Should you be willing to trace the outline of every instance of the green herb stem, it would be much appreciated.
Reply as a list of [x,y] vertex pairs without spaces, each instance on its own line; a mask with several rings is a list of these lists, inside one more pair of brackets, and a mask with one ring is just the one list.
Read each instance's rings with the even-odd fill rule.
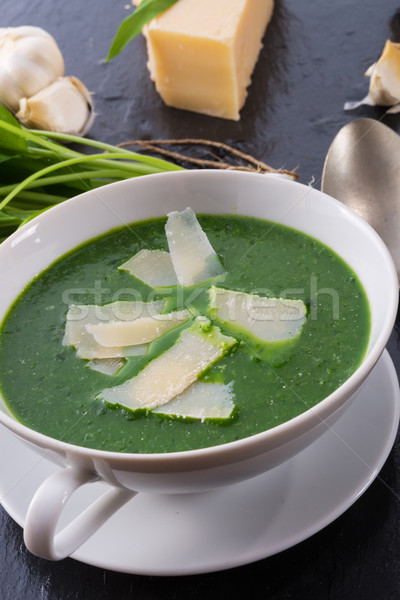
[[[4,185],[0,186],[0,241],[5,239],[14,229],[52,206],[86,191],[96,189],[109,183],[144,175],[181,170],[182,168],[166,160],[133,152],[129,150],[98,141],[71,135],[40,130],[31,131],[21,126],[18,122],[7,110],[0,106],[0,171]],[[62,143],[73,143],[77,147],[87,148],[84,153],[72,149]],[[46,193],[46,187],[50,189],[50,193]],[[87,149],[96,149],[90,153]],[[153,0],[143,0],[148,3]]]
[[[0,202],[0,211],[21,191],[27,187],[27,185],[45,175],[59,169],[76,165],[88,162],[97,161],[103,163],[109,163],[109,161],[103,161],[103,154],[94,154],[86,156],[84,155],[66,160],[61,163],[48,166],[32,174],[19,184],[15,186],[13,190]],[[123,173],[136,174],[154,173],[154,169],[152,169],[148,166],[144,165],[127,165],[119,163],[115,170],[116,174],[119,171]],[[115,152],[108,155],[109,159],[118,159],[125,158],[124,153]],[[75,178],[79,180],[79,172],[77,172]]]
[[[133,175],[129,173],[119,173],[117,178],[115,170],[111,170],[86,171],[82,171],[75,173],[61,175],[57,176],[41,177],[26,184],[24,189],[26,190],[53,185],[73,183],[77,180],[84,182],[89,179],[91,183],[99,184],[100,186],[108,184],[112,182],[130,178]],[[43,198],[44,202],[55,203],[67,199],[56,195],[24,191],[18,192],[18,198],[23,197],[35,201],[39,198]],[[16,187],[15,183],[11,185],[0,187],[0,196],[5,196],[12,192]],[[91,185],[88,185],[88,189],[91,189]]]
[[121,148],[99,141],[86,138],[82,138],[68,134],[57,133],[43,130],[37,130],[36,133],[40,136],[44,136],[56,139],[67,141],[71,143],[75,143],[104,150],[104,151],[114,153],[117,149],[122,153],[124,153],[126,158],[150,165],[152,165],[164,171],[169,170],[181,170],[182,168],[168,161],[154,157],[145,155]]
[[[24,128],[17,127],[9,123],[0,120],[0,128],[23,137],[27,140],[33,142],[42,146],[57,156],[79,157],[80,156],[86,156],[83,154],[47,140],[46,137],[49,137],[96,148],[101,149],[109,154],[105,155],[107,159],[118,150],[119,156],[115,158],[121,158],[129,159],[143,163],[149,166],[153,166],[161,171],[172,170],[181,170],[181,167],[162,159],[137,153],[105,143],[72,135],[39,130],[34,133]],[[52,156],[47,152],[45,155],[49,157]]]
[[73,155],[74,156],[79,155],[79,153],[63,147],[61,145],[52,143],[45,139],[40,136],[36,136],[36,134],[25,128],[19,127],[16,126],[3,120],[0,120],[0,129],[7,131],[25,139],[25,140],[33,142],[34,144],[38,144],[59,155],[60,153],[69,156]]

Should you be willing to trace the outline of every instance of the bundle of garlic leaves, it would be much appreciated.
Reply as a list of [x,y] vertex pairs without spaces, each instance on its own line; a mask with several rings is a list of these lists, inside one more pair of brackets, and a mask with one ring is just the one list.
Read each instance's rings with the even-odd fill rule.
[[[165,160],[140,154],[97,141],[66,134],[56,133],[48,131],[31,131],[20,125],[16,119],[4,108],[0,105],[0,243],[20,226],[47,209],[71,197],[113,182],[147,174],[178,170],[182,168]],[[91,154],[83,153],[53,141],[57,139],[93,149]]]

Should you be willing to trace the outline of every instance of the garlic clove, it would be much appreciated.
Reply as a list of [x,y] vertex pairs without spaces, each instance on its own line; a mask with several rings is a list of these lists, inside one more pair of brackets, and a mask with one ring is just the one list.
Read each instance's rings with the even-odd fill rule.
[[64,60],[56,42],[50,34],[41,28],[28,26],[0,29],[0,103],[13,112],[17,112],[20,98],[32,96],[64,74]]
[[92,125],[95,115],[93,108],[93,104],[90,93],[81,81],[74,77],[62,77],[30,98],[22,98],[19,103],[19,110],[16,116],[20,122],[30,127],[75,135],[85,135]]
[[365,75],[370,77],[369,96],[374,104],[384,106],[392,106],[400,101],[400,44],[387,40],[381,56],[377,62],[370,66]]
[[20,98],[22,93],[20,87],[16,85],[14,80],[12,76],[6,69],[0,68],[0,104],[9,110],[14,113],[18,109],[19,103]]

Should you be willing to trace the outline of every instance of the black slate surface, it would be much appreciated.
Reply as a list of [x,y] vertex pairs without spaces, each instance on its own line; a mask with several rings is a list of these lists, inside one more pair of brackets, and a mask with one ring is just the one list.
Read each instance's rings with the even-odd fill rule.
[[[364,107],[350,113],[343,112],[345,100],[359,99],[366,95],[368,84],[362,73],[378,57],[386,39],[400,41],[400,5],[394,0],[276,0],[276,7],[254,75],[247,102],[239,122],[224,121],[169,108],[163,105],[148,77],[144,41],[138,37],[122,55],[109,64],[103,61],[117,26],[130,9],[123,1],[70,0],[62,3],[51,0],[1,0],[0,26],[36,25],[47,29],[57,40],[65,57],[67,74],[81,78],[94,94],[97,118],[90,135],[100,140],[116,143],[131,139],[196,137],[228,142],[277,167],[298,168],[301,181],[319,187],[324,158],[334,135],[346,123],[360,116],[377,117],[400,133],[400,116],[386,116],[381,108]],[[240,595],[247,598],[349,600],[393,600],[400,597],[400,448],[397,442],[378,478],[356,504],[332,524],[308,540],[276,556],[229,571],[198,576],[165,578],[120,574],[85,565],[69,559],[54,564],[32,556],[24,547],[21,530],[0,506],[0,600],[37,600],[116,599],[131,600],[225,598]],[[399,318],[388,349],[399,372],[400,366],[400,322]],[[2,457],[0,469],[7,469],[7,457]]]

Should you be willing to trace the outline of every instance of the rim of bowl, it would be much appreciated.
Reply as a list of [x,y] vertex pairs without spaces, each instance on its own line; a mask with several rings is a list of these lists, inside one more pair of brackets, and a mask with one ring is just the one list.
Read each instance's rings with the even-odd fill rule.
[[[28,427],[7,414],[0,409],[0,423],[22,438],[40,447],[62,452],[67,456],[100,459],[110,462],[129,463],[134,462],[143,467],[156,463],[162,467],[166,463],[186,465],[187,462],[193,463],[196,470],[196,458],[203,462],[206,458],[221,459],[233,453],[241,455],[244,448],[251,452],[245,455],[254,456],[271,448],[277,448],[299,438],[310,430],[304,426],[311,417],[325,423],[324,413],[331,416],[355,393],[374,367],[384,350],[395,322],[397,312],[399,283],[394,262],[385,244],[373,228],[353,211],[339,201],[319,190],[310,188],[341,210],[347,219],[355,223],[358,229],[365,231],[367,236],[371,237],[385,259],[389,273],[388,287],[392,292],[389,298],[384,324],[374,344],[352,375],[338,388],[315,405],[307,410],[277,426],[241,439],[217,445],[189,450],[160,453],[128,453],[105,450],[81,446],[53,438]],[[270,175],[235,171],[219,171],[211,169],[173,171],[142,176],[138,178],[112,183],[97,190],[92,190],[71,198],[39,215],[10,236],[3,243],[7,245],[26,228],[46,218],[48,214],[60,211],[78,202],[84,202],[87,197],[99,192],[103,189],[116,186],[130,186],[147,179],[161,178],[202,176],[239,178]],[[275,183],[282,186],[293,185],[303,187],[306,192],[310,187],[280,176],[273,179]],[[200,469],[223,464],[232,461],[222,460],[209,465],[200,465]],[[298,429],[298,435],[290,435]],[[257,446],[263,447],[257,452]],[[311,236],[318,240],[318,235]],[[281,438],[281,442],[273,444]],[[346,401],[341,400],[345,395]]]

